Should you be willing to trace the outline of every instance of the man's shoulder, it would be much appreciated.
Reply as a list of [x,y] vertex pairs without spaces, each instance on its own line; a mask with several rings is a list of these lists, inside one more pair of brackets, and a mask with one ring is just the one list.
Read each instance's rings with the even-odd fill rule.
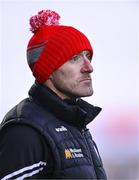
[[25,98],[27,99],[24,99],[9,110],[4,117],[4,121],[8,119],[12,119],[20,117],[21,113],[25,110],[23,109],[27,109],[27,105],[29,107],[31,107],[29,98]]
[[52,118],[54,121],[55,116],[46,108],[44,108],[38,103],[32,99],[31,98],[27,98],[25,99],[24,99],[16,105],[10,110],[7,113],[3,119],[3,120],[0,126],[0,129],[4,127],[8,126],[12,124],[23,124],[34,127],[36,129],[42,130],[45,124],[48,124],[48,120],[50,122]]
[[33,102],[30,98],[26,98],[24,99],[17,104],[7,112],[2,121],[1,126],[3,126],[3,125],[8,123],[11,122],[19,121],[21,119],[28,119],[33,117],[35,112],[35,109],[38,109],[37,104]]

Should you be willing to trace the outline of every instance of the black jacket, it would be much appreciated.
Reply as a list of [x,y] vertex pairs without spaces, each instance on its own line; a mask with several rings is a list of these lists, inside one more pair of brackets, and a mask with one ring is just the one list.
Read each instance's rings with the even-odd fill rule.
[[14,179],[19,177],[22,179],[26,178],[43,179],[53,178],[54,179],[58,178],[63,179],[106,179],[106,175],[103,167],[102,162],[95,143],[92,139],[91,135],[86,127],[86,125],[94,119],[101,110],[99,107],[95,107],[80,99],[78,101],[74,100],[67,100],[63,101],[49,89],[43,86],[36,84],[35,83],[29,92],[30,97],[22,101],[9,112],[5,117],[1,125],[0,138],[0,173],[1,178],[8,179]]

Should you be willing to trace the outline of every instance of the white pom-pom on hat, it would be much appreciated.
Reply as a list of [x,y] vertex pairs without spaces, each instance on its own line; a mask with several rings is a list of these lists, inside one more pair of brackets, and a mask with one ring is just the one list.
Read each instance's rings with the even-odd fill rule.
[[54,25],[59,25],[59,23],[60,15],[54,11],[50,10],[41,10],[43,11],[39,11],[37,15],[32,16],[30,19],[30,26],[31,26],[30,30],[34,33],[41,27],[45,25],[49,26]]

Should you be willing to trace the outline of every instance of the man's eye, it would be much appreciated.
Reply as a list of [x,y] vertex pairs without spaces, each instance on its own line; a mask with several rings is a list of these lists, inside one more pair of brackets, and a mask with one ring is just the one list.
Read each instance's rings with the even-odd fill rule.
[[92,58],[90,54],[87,54],[86,56],[88,60],[91,60]]
[[74,56],[71,60],[73,62],[77,61],[78,60],[78,56]]

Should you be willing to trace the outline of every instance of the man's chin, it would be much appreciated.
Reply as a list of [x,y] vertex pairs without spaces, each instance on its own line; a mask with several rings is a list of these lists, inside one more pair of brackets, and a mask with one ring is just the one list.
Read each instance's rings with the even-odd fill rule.
[[94,90],[91,90],[87,92],[83,92],[79,94],[78,93],[78,97],[87,97],[92,96],[94,92],[92,91]]
[[85,95],[84,96],[84,97],[88,97],[93,95],[93,92],[89,93]]

